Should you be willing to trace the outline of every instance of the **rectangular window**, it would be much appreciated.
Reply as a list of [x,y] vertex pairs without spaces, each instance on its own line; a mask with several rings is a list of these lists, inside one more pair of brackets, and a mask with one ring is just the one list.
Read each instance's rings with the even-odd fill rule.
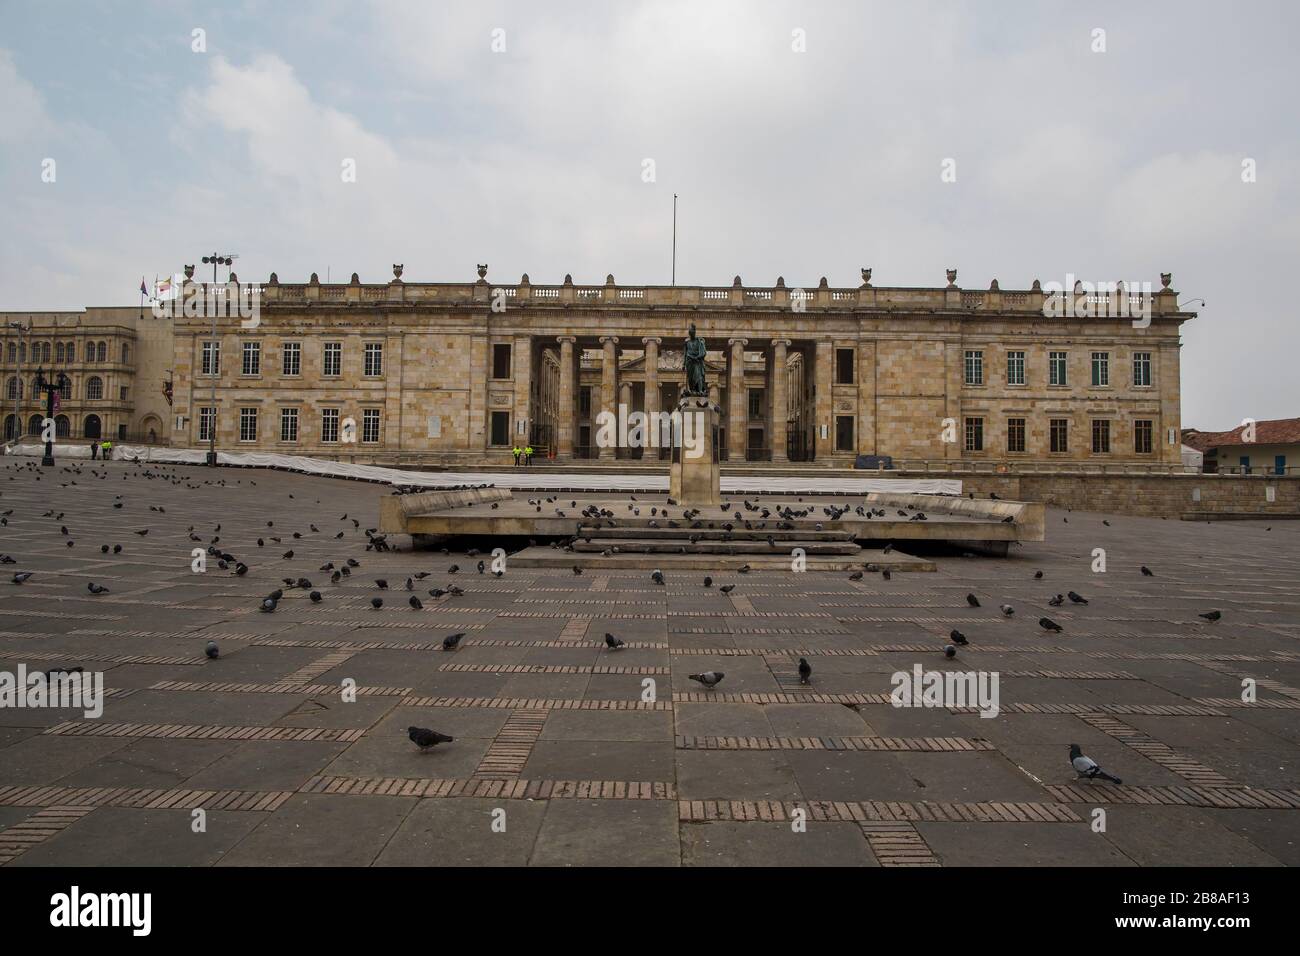
[[323,347],[323,357],[322,374],[326,376],[337,376],[341,375],[342,342],[324,342]]
[[1022,418],[1008,418],[1007,423],[1007,452],[1025,452],[1026,419]]
[[340,410],[336,408],[328,408],[322,410],[321,442],[326,443],[337,443],[339,439]]
[[854,438],[854,418],[850,416],[836,416],[836,452],[851,452],[855,451]]
[[1133,385],[1137,387],[1148,387],[1152,385],[1151,364],[1151,352],[1134,352],[1133,357]]
[[976,386],[983,385],[983,352],[978,350],[967,350],[965,354],[964,373],[964,383],[969,386]]
[[983,418],[979,417],[965,418],[965,451],[983,451]]
[[202,346],[201,374],[208,375],[217,375],[220,371],[220,343],[213,341],[203,341]]
[[759,419],[763,418],[763,410],[764,390],[760,389],[750,389],[748,392],[748,413],[750,419]]
[[212,430],[215,418],[215,408],[211,407],[201,407],[199,410],[199,422],[198,437],[200,441],[211,441],[212,437]]
[[1092,387],[1104,387],[1109,386],[1109,352],[1093,352],[1091,357]]
[[364,349],[364,375],[370,377],[376,377],[383,375],[383,343],[366,343]]
[[128,386],[120,386],[119,391],[119,397],[121,402],[125,403],[128,399]]
[[1110,420],[1097,419],[1092,421],[1092,453],[1097,454],[1108,454],[1110,450]]
[[261,342],[242,342],[242,359],[241,374],[248,376],[260,375],[260,364]]
[[1134,451],[1138,454],[1150,454],[1153,450],[1153,422],[1149,420],[1134,420]]
[[592,397],[592,388],[589,386],[585,386],[580,389],[579,402],[579,408],[580,416],[584,418],[589,417],[591,413]]
[[380,439],[380,409],[364,409],[363,414],[362,443],[378,443]]
[[854,348],[837,348],[836,353],[836,384],[854,384]]
[[258,437],[257,430],[258,409],[254,407],[240,408],[240,442],[256,442]]
[[299,409],[295,408],[281,408],[281,429],[280,442],[296,442],[298,438]]
[[1051,419],[1049,423],[1050,449],[1051,453],[1068,453],[1068,419]]
[[503,411],[492,411],[491,415],[490,430],[490,441],[493,446],[505,446],[510,444],[510,436],[509,427],[510,413]]
[[301,344],[296,342],[283,343],[282,350],[282,374],[286,376],[297,376],[301,374]]
[[1049,355],[1049,385],[1056,386],[1067,386],[1067,353],[1063,351],[1051,351]]
[[1007,356],[1007,385],[1025,385],[1025,351],[1008,351]]
[[512,350],[510,344],[493,344],[493,366],[492,377],[496,379],[507,379],[511,377],[511,356]]

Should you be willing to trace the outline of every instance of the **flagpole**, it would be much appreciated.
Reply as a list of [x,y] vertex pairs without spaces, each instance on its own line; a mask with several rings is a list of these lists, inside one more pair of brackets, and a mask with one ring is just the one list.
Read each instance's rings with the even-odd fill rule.
[[675,269],[676,247],[676,230],[677,194],[673,194],[673,223],[672,246],[672,285],[675,286]]

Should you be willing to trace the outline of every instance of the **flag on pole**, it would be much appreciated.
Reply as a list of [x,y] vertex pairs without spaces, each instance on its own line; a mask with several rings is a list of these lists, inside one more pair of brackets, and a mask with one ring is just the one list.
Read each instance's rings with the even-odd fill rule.
[[146,296],[148,294],[146,285],[144,277],[142,276],[140,287],[139,291],[142,296]]

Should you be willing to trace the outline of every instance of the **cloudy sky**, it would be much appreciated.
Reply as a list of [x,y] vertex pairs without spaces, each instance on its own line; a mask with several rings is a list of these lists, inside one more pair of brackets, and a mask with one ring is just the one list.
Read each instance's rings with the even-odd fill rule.
[[[0,3],[0,311],[137,303],[140,275],[168,274],[210,252],[237,253],[240,277],[391,279],[391,263],[404,262],[407,281],[470,281],[480,261],[498,281],[558,282],[568,272],[579,282],[668,283],[673,192],[679,193],[678,283],[727,285],[737,273],[748,283],[858,285],[860,266],[872,266],[875,285],[940,285],[949,266],[966,288],[1027,288],[1032,280],[1151,281],[1170,270],[1183,301],[1205,298],[1200,317],[1183,328],[1183,423],[1226,430],[1242,420],[1300,416],[1300,321],[1288,289],[1300,244],[1299,61],[1291,46],[1300,28],[1300,4],[1281,3],[781,2],[686,0],[567,2],[89,2]],[[955,159],[956,182],[941,182],[941,163]],[[342,181],[345,159],[355,160],[356,182]],[[1253,160],[1257,181],[1243,182],[1243,161]]]

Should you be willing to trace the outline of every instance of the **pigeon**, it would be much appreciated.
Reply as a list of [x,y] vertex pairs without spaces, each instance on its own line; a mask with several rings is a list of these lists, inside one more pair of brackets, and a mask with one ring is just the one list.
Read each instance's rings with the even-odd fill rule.
[[1140,569],[1142,576],[1150,577],[1154,576],[1153,572],[1146,566],[1142,565]]
[[625,643],[623,640],[616,637],[611,633],[606,633],[604,637],[605,643],[607,647],[613,650],[624,647]]
[[291,549],[283,553],[282,558],[287,560],[294,558],[294,551]]
[[443,651],[449,651],[456,649],[460,641],[465,635],[466,632],[459,632],[445,638],[442,643]]
[[410,607],[416,610],[420,610],[423,609],[423,604],[417,596],[411,595],[408,600]]
[[377,609],[382,608],[383,604],[383,599],[378,597],[371,598],[371,604],[372,608]]
[[109,593],[109,588],[99,585],[98,585],[93,582],[89,582],[86,589],[92,594],[99,595],[97,594]]
[[706,589],[712,587],[713,580],[710,576],[706,576],[703,581],[703,585]]
[[320,603],[322,597],[319,591],[312,590],[309,596],[312,603]]
[[891,580],[891,573],[889,569],[885,569],[881,572],[883,580]]
[[978,608],[982,606],[974,594],[969,593],[966,597],[968,605],[974,608]]
[[412,726],[408,728],[408,738],[423,751],[433,747],[440,743],[452,742],[454,738],[429,729]]
[[1200,614],[1198,616],[1210,622],[1216,622],[1220,620],[1221,616],[1221,612],[1217,610],[1213,610],[1209,612]]
[[665,582],[663,572],[656,568],[652,573],[651,577],[655,584],[663,586]]
[[1039,570],[1035,572],[1034,577],[1036,579],[1043,579],[1043,571]]
[[849,577],[849,581],[859,581],[863,579],[863,572],[859,570],[860,571],[854,571]]
[[798,669],[800,684],[805,685],[809,684],[812,669],[806,658],[801,657],[799,660]]
[[1100,778],[1118,785],[1122,783],[1120,779],[1104,772],[1094,760],[1083,754],[1079,744],[1071,744],[1069,754],[1071,764],[1080,777],[1091,779]]
[[459,570],[459,564],[452,564],[449,568],[447,573],[452,574],[456,574]]
[[206,643],[205,650],[205,656],[209,659],[218,659],[219,655],[219,649],[217,644],[214,640],[210,640]]
[[689,679],[697,681],[707,688],[713,688],[722,680],[725,675],[721,672],[708,671],[700,674],[692,674],[688,675]]
[[1000,604],[1000,610],[1003,615],[1009,617],[1013,616],[1014,612],[1014,608],[1008,604]]
[[1060,625],[1048,618],[1042,616],[1038,623],[1044,629],[1049,631],[1058,633],[1063,630]]
[[575,576],[580,576],[583,572],[581,567],[577,566],[573,566],[572,571]]
[[734,584],[729,584],[719,587],[720,592],[726,594],[730,594],[731,592],[737,586]]
[[955,646],[950,644],[945,647],[944,652],[945,657],[949,659],[955,658],[957,652]]
[[1060,607],[1064,602],[1064,596],[1059,594],[1058,594],[1049,600],[1048,605],[1054,607]]
[[143,537],[149,533],[149,529],[144,529],[142,530],[138,530],[133,533],[138,534],[136,535]]
[[12,580],[14,584],[21,585],[33,576],[34,572],[21,571],[14,574]]
[[1075,592],[1069,591],[1067,595],[1070,601],[1075,604],[1084,605],[1088,605],[1089,601]]
[[752,570],[749,564],[744,564],[739,570],[738,568],[738,573],[743,574],[748,574]]
[[954,629],[950,633],[950,639],[954,644],[962,646],[967,646],[969,642],[965,635],[958,630]]

